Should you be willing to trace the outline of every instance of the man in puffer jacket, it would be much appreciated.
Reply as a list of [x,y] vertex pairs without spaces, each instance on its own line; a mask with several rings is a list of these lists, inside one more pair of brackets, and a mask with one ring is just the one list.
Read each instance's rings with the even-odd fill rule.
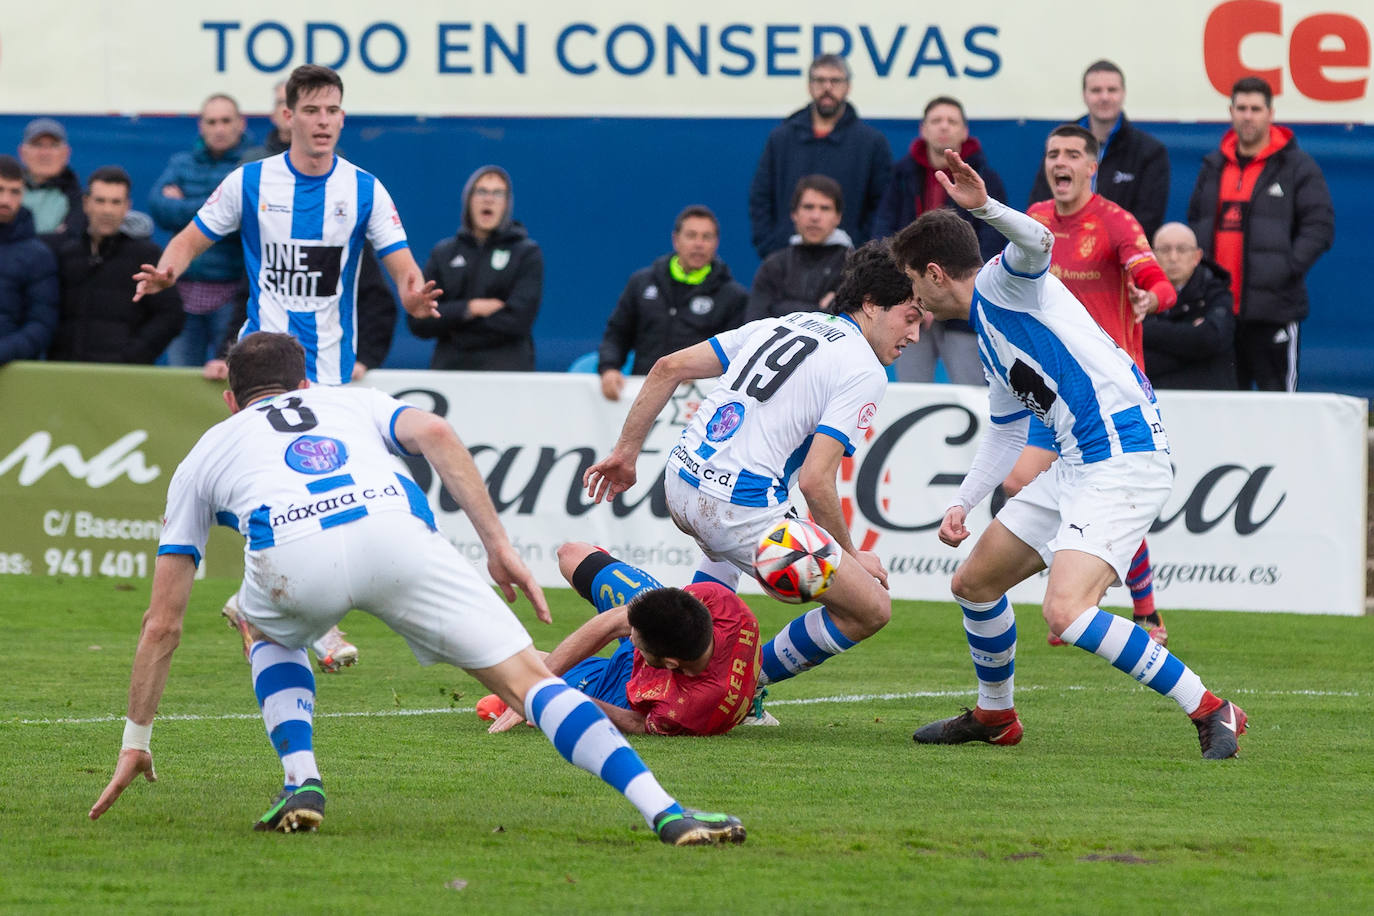
[[1234,340],[1235,324],[1229,274],[1213,261],[1204,258],[1192,230],[1182,223],[1172,222],[1164,225],[1155,236],[1153,249],[1161,267],[1178,292],[1177,302],[1172,308],[1146,316],[1142,324],[1145,370],[1153,386],[1160,389],[1233,390],[1236,386]]
[[37,238],[33,214],[22,206],[25,188],[23,170],[18,160],[9,156],[0,156],[0,367],[14,360],[31,360],[40,358],[47,349],[58,321],[58,284],[55,258],[50,248]]
[[440,318],[407,318],[409,328],[416,337],[437,340],[430,369],[506,371],[534,371],[535,357],[532,329],[542,300],[543,253],[522,224],[513,220],[513,185],[508,172],[496,165],[486,165],[471,174],[463,188],[461,227],[456,235],[435,245],[424,268],[424,278],[443,290],[443,297],[437,302]]

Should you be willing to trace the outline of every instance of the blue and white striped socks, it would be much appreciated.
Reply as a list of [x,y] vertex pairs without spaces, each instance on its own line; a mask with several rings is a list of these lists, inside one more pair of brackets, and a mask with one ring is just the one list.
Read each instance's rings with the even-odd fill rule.
[[587,697],[558,678],[547,678],[532,686],[525,697],[526,718],[540,728],[565,760],[595,775],[624,795],[639,811],[652,828],[656,817],[664,812],[681,813],[683,809],[659,784],[653,774],[601,710]]
[[963,611],[966,635],[979,684],[977,708],[984,710],[1005,710],[1014,708],[1014,663],[1017,637],[1014,610],[1007,598],[1003,596],[997,602],[978,603],[955,597]]
[[268,735],[282,762],[285,788],[292,789],[299,787],[306,780],[320,778],[313,750],[313,711],[315,699],[315,682],[306,651],[301,649],[292,650],[267,641],[258,641],[251,647],[250,656],[253,684]]
[[1197,675],[1164,647],[1151,641],[1145,629],[1121,617],[1091,607],[1071,623],[1060,636],[1065,642],[1094,653],[1143,684],[1179,703],[1185,713],[1193,714],[1203,697],[1205,688]]
[[761,687],[791,678],[856,645],[838,629],[824,607],[817,607],[796,618],[761,649],[761,670],[758,682]]

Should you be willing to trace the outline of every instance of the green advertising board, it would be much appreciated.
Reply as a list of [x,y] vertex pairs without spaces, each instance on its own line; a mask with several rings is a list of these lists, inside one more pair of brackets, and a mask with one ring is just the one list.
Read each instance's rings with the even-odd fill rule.
[[[12,574],[150,579],[161,531],[167,488],[175,468],[205,430],[229,415],[222,398],[225,383],[205,381],[196,370],[16,361],[0,369],[0,541],[0,575]],[[197,576],[236,577],[242,573],[242,540],[235,532],[215,527]]]

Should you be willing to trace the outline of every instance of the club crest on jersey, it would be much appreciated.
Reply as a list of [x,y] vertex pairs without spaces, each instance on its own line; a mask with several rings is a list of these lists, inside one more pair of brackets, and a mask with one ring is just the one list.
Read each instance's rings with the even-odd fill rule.
[[507,249],[497,249],[492,252],[490,263],[493,270],[499,271],[504,269],[509,264],[511,252]]
[[745,414],[745,409],[743,405],[737,402],[732,402],[718,408],[706,425],[706,436],[709,441],[718,442],[725,440],[734,434],[741,424]]
[[711,297],[705,296],[696,296],[691,299],[689,303],[689,310],[695,315],[701,316],[710,313],[714,306],[714,301]]
[[300,473],[315,475],[333,472],[343,466],[348,460],[347,448],[343,442],[333,438],[308,435],[302,435],[288,445],[284,457],[287,466]]
[[346,201],[341,199],[335,202],[332,209],[332,216],[336,222],[341,223],[347,222],[348,216],[348,209]]
[[868,429],[876,415],[877,407],[876,403],[870,402],[862,407],[859,412],[857,426],[858,429]]

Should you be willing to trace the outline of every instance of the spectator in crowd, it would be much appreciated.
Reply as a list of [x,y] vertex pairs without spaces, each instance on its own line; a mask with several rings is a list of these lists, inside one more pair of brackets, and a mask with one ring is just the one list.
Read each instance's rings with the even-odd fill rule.
[[[991,197],[1004,201],[1007,195],[1001,177],[991,168],[978,140],[970,135],[963,103],[947,95],[932,99],[925,107],[919,135],[912,141],[907,155],[898,161],[878,207],[873,229],[875,237],[891,236],[915,220],[922,212],[939,207],[951,207],[975,229],[985,261],[1001,250],[1006,240],[991,226],[967,213],[950,200],[934,175],[938,170],[947,169],[946,150],[953,150],[981,176]],[[976,336],[966,320],[933,321],[917,342],[906,347],[896,364],[899,380],[907,382],[933,382],[937,360],[942,361],[951,383],[981,386],[986,383],[978,353]]]
[[281,80],[275,84],[273,94],[273,106],[268,118],[273,128],[262,145],[252,147],[243,155],[243,162],[257,161],[289,150],[291,137],[287,117],[286,90],[287,80]]
[[632,349],[635,355],[630,374],[644,376],[660,357],[742,324],[747,304],[747,291],[734,280],[727,265],[717,257],[720,225],[714,213],[703,205],[690,205],[677,216],[672,235],[673,254],[660,256],[649,266],[632,273],[607,324],[598,353],[598,368],[603,396],[616,402],[626,381],[621,371]]
[[42,117],[30,121],[23,132],[19,155],[24,171],[24,205],[33,215],[36,232],[41,235],[60,235],[65,238],[79,238],[85,228],[80,180],[69,165],[71,152],[65,127],[53,118]]
[[839,183],[824,175],[807,175],[799,181],[792,197],[791,214],[796,233],[791,237],[788,247],[774,252],[765,259],[754,276],[745,321],[780,316],[799,311],[826,310],[833,299],[840,282],[846,257],[853,247],[850,237],[839,226],[843,211],[843,194]]
[[877,206],[891,175],[892,155],[886,139],[878,130],[862,121],[848,100],[851,75],[847,62],[839,55],[825,54],[814,59],[807,72],[812,103],[789,116],[770,133],[752,181],[749,205],[753,244],[761,259],[787,245],[791,232],[788,206],[794,187],[803,176],[820,173],[838,181],[848,207],[840,224],[856,245],[872,238],[872,225]]
[[[1089,66],[1082,76],[1082,95],[1089,112],[1076,122],[1092,133],[1098,144],[1098,170],[1091,189],[1132,214],[1150,239],[1163,222],[1169,192],[1170,166],[1166,149],[1160,141],[1131,124],[1124,114],[1125,86],[1124,74],[1117,65],[1107,60],[1099,60]],[[1043,167],[1037,172],[1030,197],[1031,204],[1053,197]]]
[[[217,93],[204,101],[199,114],[199,136],[192,149],[174,154],[153,187],[149,199],[150,212],[159,228],[175,234],[184,228],[219,185],[243,161],[250,144],[243,117],[234,98]],[[217,356],[234,312],[233,301],[245,292],[244,259],[239,234],[234,232],[212,245],[206,252],[193,260],[176,284],[186,316],[182,331],[168,346],[168,363],[173,366],[202,366]]]
[[1189,203],[1188,220],[1203,250],[1229,273],[1237,318],[1236,349],[1238,384],[1241,390],[1296,391],[1300,324],[1310,311],[1304,276],[1333,242],[1334,208],[1323,174],[1313,158],[1297,146],[1292,130],[1273,124],[1272,89],[1262,77],[1244,77],[1233,85],[1230,108],[1232,124],[1216,149],[1205,156]]
[[145,238],[134,238],[121,228],[131,206],[131,178],[121,167],[105,166],[91,173],[83,200],[86,229],[80,239],[62,239],[56,247],[60,285],[60,318],[48,357],[53,360],[113,363],[152,364],[183,326],[182,300],[176,287],[133,301],[135,286],[133,276],[143,264],[156,262],[161,253],[159,246]]
[[471,173],[462,190],[460,227],[456,235],[435,245],[424,268],[424,276],[445,291],[438,303],[439,318],[407,317],[408,326],[415,337],[437,341],[429,368],[448,370],[534,371],[535,363],[533,328],[540,305],[543,281],[543,256],[540,248],[521,223],[513,220],[513,185],[509,174],[497,165],[486,165]]
[[1178,299],[1172,309],[1145,317],[1142,327],[1145,363],[1152,386],[1161,389],[1203,389],[1230,390],[1236,387],[1234,338],[1235,324],[1229,274],[1213,261],[1204,258],[1193,231],[1183,223],[1171,222],[1161,227],[1154,239],[1153,250],[1163,270],[1178,292]]
[[24,171],[19,161],[9,156],[0,156],[0,366],[19,359],[37,360],[48,348],[58,321],[58,304],[59,292],[55,257],[50,248],[36,237],[33,214],[23,204],[25,193]]

